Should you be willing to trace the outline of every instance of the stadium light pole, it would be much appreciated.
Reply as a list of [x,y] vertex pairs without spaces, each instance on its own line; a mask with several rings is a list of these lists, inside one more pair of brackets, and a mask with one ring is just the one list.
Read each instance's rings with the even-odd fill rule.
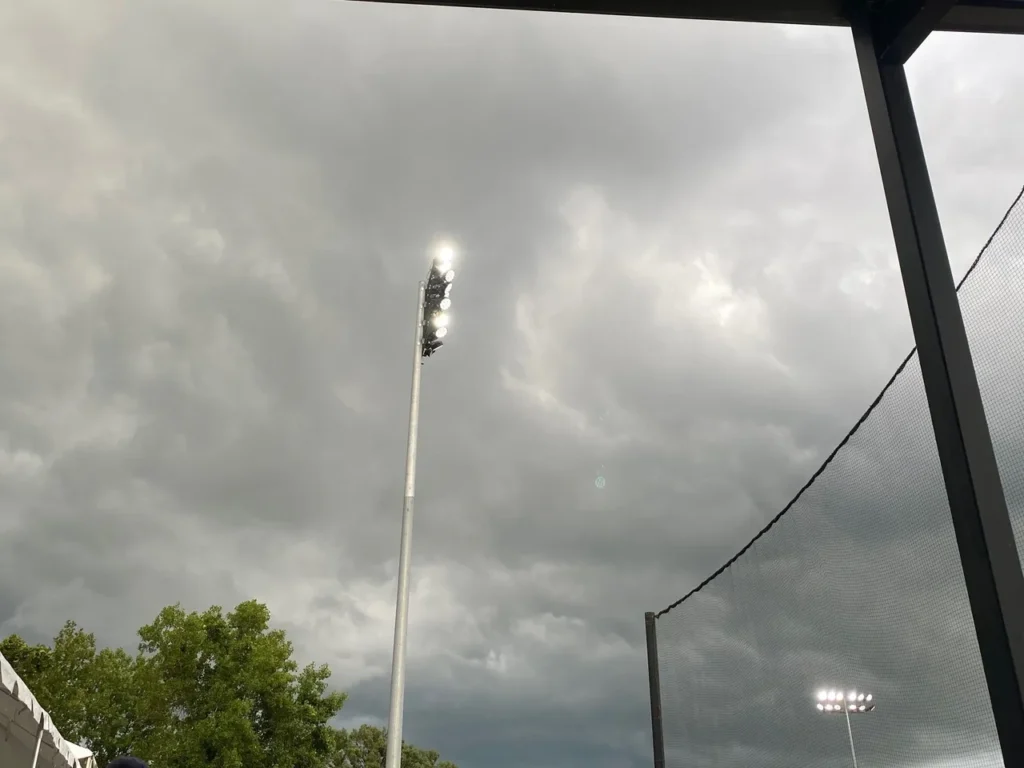
[[448,331],[451,286],[455,275],[452,269],[454,250],[450,245],[443,245],[437,251],[426,280],[418,284],[414,351],[405,479],[405,489],[401,530],[389,717],[386,750],[386,768],[400,768],[402,753],[402,732],[404,705],[406,647],[409,600],[409,587],[420,396],[421,369],[425,359],[437,351]]
[[835,714],[844,713],[846,721],[853,764],[853,768],[857,768],[857,760],[852,729],[851,715],[866,714],[875,711],[875,703],[873,695],[869,693],[853,691],[847,692],[837,689],[819,690],[816,696],[816,707],[818,711],[827,714]]

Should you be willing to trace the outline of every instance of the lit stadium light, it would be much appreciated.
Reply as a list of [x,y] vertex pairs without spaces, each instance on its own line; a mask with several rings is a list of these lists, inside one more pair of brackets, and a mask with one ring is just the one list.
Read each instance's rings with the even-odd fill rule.
[[441,246],[438,251],[435,263],[441,273],[446,273],[451,269],[454,258],[454,250],[452,246],[447,244]]
[[874,711],[875,707],[872,694],[860,692],[853,690],[845,693],[841,690],[833,689],[820,689],[815,696],[815,706],[818,711],[828,714],[843,714],[846,722],[854,768],[857,768],[857,761],[850,714],[865,714]]
[[431,357],[444,342],[440,341],[447,336],[451,317],[447,313],[452,307],[451,293],[452,283],[456,274],[452,268],[455,255],[454,248],[450,245],[446,244],[439,247],[426,282],[424,294],[424,316],[422,357]]
[[818,710],[832,713],[851,712],[856,714],[872,712],[875,708],[873,694],[854,691],[844,693],[839,690],[830,689],[817,691],[815,698]]

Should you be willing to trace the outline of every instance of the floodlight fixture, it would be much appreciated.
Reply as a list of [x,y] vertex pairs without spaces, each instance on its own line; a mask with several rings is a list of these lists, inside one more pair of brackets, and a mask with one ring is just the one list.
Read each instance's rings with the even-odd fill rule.
[[443,244],[437,249],[436,261],[439,271],[446,272],[451,269],[454,258],[454,248],[449,244]]
[[818,711],[827,714],[843,714],[846,722],[852,759],[854,768],[857,768],[857,761],[853,735],[852,724],[850,716],[856,714],[866,714],[874,711],[875,707],[873,694],[852,690],[845,692],[841,689],[820,689],[815,696],[815,706]]
[[817,710],[832,713],[848,712],[856,714],[873,712],[875,707],[873,694],[855,691],[845,692],[833,689],[824,689],[817,692],[815,696]]
[[422,349],[420,355],[424,358],[432,356],[443,343],[441,339],[446,336],[450,320],[448,312],[452,307],[451,290],[455,274],[451,267],[455,251],[454,247],[449,244],[444,244],[438,248],[424,286],[423,301]]

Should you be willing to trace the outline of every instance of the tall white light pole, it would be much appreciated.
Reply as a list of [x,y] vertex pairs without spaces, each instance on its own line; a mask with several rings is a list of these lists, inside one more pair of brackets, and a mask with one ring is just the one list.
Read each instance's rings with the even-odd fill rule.
[[404,703],[406,647],[408,620],[412,529],[414,506],[421,372],[424,358],[429,357],[443,344],[441,340],[447,334],[448,318],[447,311],[451,305],[450,293],[454,272],[451,268],[454,253],[450,246],[441,246],[426,280],[419,283],[417,294],[417,316],[415,335],[403,510],[401,532],[392,666],[391,695],[386,752],[386,768],[400,768],[402,753],[402,734]]
[[851,719],[851,715],[867,714],[874,711],[875,703],[873,695],[868,693],[853,691],[846,693],[842,690],[830,689],[817,692],[817,710],[826,714],[844,714],[847,725],[853,768],[858,768]]

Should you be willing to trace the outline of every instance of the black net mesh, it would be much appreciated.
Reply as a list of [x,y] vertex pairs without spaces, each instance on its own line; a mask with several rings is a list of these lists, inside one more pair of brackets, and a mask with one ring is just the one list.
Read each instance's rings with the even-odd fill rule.
[[[833,689],[857,693],[857,709],[848,721],[861,768],[990,768],[1002,764],[917,358],[912,354],[850,435],[788,508],[747,548],[703,586],[659,616],[657,623],[666,759],[669,768],[808,768],[852,765],[851,741],[842,705],[818,701],[817,691]],[[960,296],[1019,546],[1024,532],[1024,205],[1019,197],[961,285]],[[877,709],[860,713],[869,692]]]

